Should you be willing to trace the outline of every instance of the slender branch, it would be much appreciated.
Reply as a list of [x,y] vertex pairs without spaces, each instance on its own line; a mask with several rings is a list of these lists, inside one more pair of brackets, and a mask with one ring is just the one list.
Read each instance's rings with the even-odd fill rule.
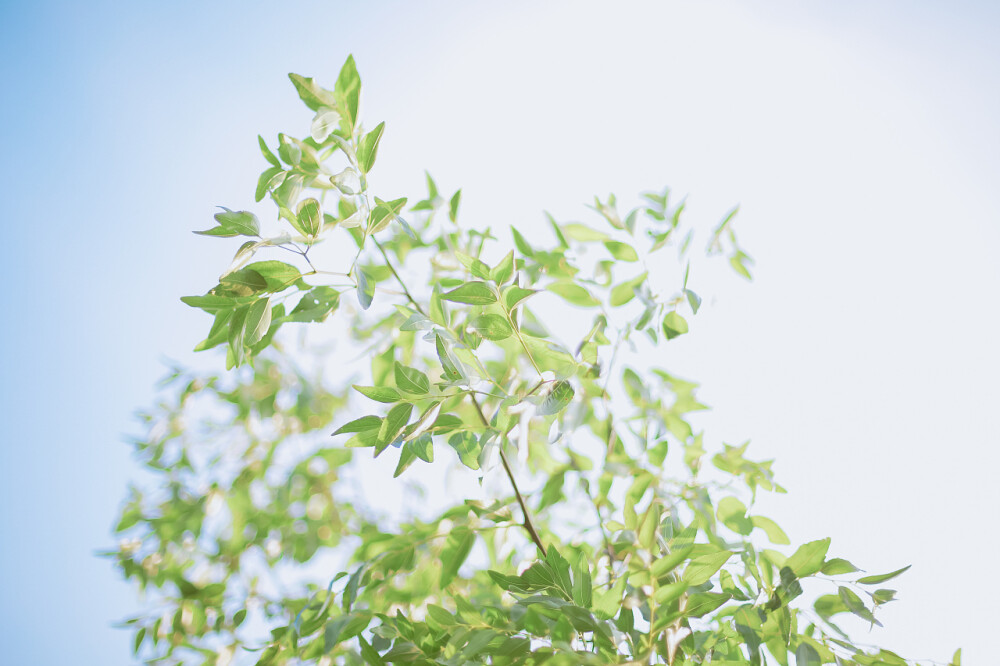
[[[541,552],[543,556],[547,555],[546,549],[542,541],[535,528],[530,512],[518,487],[511,467],[501,444],[499,447],[501,462],[511,484],[517,500],[524,516],[524,526],[530,537],[533,542]],[[474,395],[469,394],[478,415],[484,426],[489,427],[489,423],[486,418],[478,401]]]
[[397,272],[381,244],[372,236],[372,240],[384,259],[392,274],[403,289],[404,294],[408,300],[420,314],[426,316],[425,312],[421,306],[414,298]]

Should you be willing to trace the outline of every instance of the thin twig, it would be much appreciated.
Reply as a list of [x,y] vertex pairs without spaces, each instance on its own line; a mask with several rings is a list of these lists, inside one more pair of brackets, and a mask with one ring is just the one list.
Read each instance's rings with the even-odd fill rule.
[[397,272],[381,244],[372,236],[372,240],[379,251],[382,255],[388,267],[395,278],[402,288],[404,293],[408,300],[421,315],[427,316],[420,304],[416,301]]
[[[534,526],[531,514],[517,485],[516,480],[501,443],[498,448],[500,453],[501,462],[511,484],[517,500],[524,516],[524,526],[530,537],[533,542],[541,552],[544,558],[547,553],[544,545]],[[470,394],[470,397],[480,419],[485,427],[489,427],[489,423],[486,418],[478,401],[474,395]]]

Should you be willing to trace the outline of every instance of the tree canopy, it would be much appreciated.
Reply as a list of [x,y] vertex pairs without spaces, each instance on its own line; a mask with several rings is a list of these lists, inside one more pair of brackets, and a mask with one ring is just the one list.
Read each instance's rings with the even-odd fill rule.
[[[522,227],[496,232],[460,221],[461,190],[446,194],[428,174],[426,196],[415,202],[369,188],[385,123],[366,129],[358,116],[362,82],[350,57],[331,90],[295,73],[289,76],[303,103],[315,114],[307,136],[258,140],[266,166],[257,183],[254,201],[272,200],[277,216],[263,223],[252,211],[223,208],[203,235],[243,241],[213,287],[181,300],[212,315],[211,327],[195,350],[225,349],[225,370],[209,375],[175,367],[164,382],[162,402],[142,414],[147,429],[133,444],[150,479],[132,488],[116,527],[123,540],[110,557],[145,594],[145,612],[128,620],[138,657],[156,664],[699,664],[908,664],[891,650],[861,645],[837,624],[847,614],[876,626],[878,609],[896,596],[886,584],[906,570],[868,574],[831,550],[830,538],[794,545],[776,522],[754,511],[758,493],[783,492],[768,461],[754,460],[746,443],[713,443],[691,418],[702,409],[696,384],[652,363],[655,349],[687,334],[703,302],[695,287],[697,261],[721,258],[747,280],[753,263],[736,238],[734,208],[706,230],[687,222],[684,203],[665,191],[643,194],[637,207],[621,207],[615,197],[595,198],[588,223],[546,220],[552,240],[544,245]],[[479,497],[448,498],[434,486],[458,475]],[[393,492],[404,495],[407,511],[393,516],[377,500]]]

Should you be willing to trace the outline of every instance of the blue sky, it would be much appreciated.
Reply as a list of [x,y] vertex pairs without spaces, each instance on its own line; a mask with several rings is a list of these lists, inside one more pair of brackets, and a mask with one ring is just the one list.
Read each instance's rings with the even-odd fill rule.
[[989,603],[1000,591],[990,571],[999,542],[989,519],[1000,503],[992,471],[998,463],[996,308],[1000,275],[1000,209],[994,193],[1000,170],[1000,50],[994,33],[1000,11],[984,2],[798,2],[699,5],[695,3],[548,4],[386,3],[0,3],[1,179],[5,193],[0,271],[9,290],[0,341],[3,373],[0,385],[0,632],[10,664],[129,664],[128,635],[109,626],[135,606],[134,594],[94,552],[115,543],[109,529],[128,480],[137,476],[123,437],[136,429],[130,414],[151,400],[164,356],[209,366],[219,360],[189,353],[207,323],[177,297],[202,291],[232,250],[188,233],[207,224],[216,205],[245,206],[262,165],[254,135],[304,131],[309,118],[286,80],[290,70],[332,81],[346,54],[354,52],[365,82],[367,119],[388,121],[377,177],[389,191],[420,195],[424,167],[446,188],[462,187],[466,218],[501,227],[513,218],[538,222],[545,207],[561,218],[579,217],[592,194],[630,194],[667,185],[692,195],[692,212],[709,221],[741,202],[742,240],[758,262],[755,285],[720,283],[699,331],[665,363],[702,382],[718,433],[732,441],[753,437],[757,454],[777,457],[779,476],[792,493],[767,507],[797,541],[831,535],[839,553],[879,571],[914,562],[873,641],[889,643],[911,656],[944,660],[962,644],[971,663],[984,663],[994,628]]

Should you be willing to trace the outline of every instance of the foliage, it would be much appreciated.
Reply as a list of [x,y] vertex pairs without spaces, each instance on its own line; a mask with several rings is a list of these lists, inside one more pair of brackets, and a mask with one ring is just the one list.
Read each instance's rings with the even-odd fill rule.
[[[882,585],[906,570],[865,577],[847,560],[829,555],[829,538],[793,547],[779,525],[752,510],[758,492],[782,492],[768,462],[747,458],[747,444],[727,445],[711,454],[690,416],[703,408],[694,384],[648,363],[629,368],[620,359],[623,344],[649,351],[685,334],[702,301],[688,283],[695,233],[667,192],[644,195],[643,204],[622,214],[614,197],[593,202],[597,225],[548,221],[555,243],[544,247],[512,226],[512,250],[487,231],[459,225],[460,191],[445,197],[428,174],[428,196],[411,206],[406,198],[378,198],[368,188],[385,124],[365,132],[359,121],[360,78],[350,57],[331,91],[298,74],[290,77],[303,102],[315,113],[309,136],[259,143],[268,166],[257,181],[256,200],[272,199],[280,232],[266,237],[254,212],[223,209],[203,235],[247,239],[209,292],[181,300],[212,315],[211,330],[196,350],[225,347],[227,373],[208,376],[177,369],[168,377],[164,402],[144,415],[149,433],[134,444],[153,481],[133,488],[116,527],[123,539],[114,557],[123,574],[147,594],[147,612],[130,620],[136,653],[149,663],[490,664],[906,664],[895,652],[860,648],[833,620],[846,613],[878,625],[875,612],[896,594]],[[385,488],[388,468],[361,469],[363,450],[395,461],[394,477],[460,465],[469,478],[503,479],[509,489],[498,496],[452,502],[432,514],[410,488],[411,515],[388,516],[358,488],[358,478]],[[331,386],[313,370],[328,361],[328,348],[296,347],[284,329],[304,325],[331,331],[345,369]],[[749,278],[750,261],[733,232],[734,209],[707,237],[708,254],[725,256],[737,273]],[[679,290],[664,297],[652,270],[668,263],[667,247],[677,252]],[[371,360],[368,377],[347,388],[351,348]],[[545,326],[547,322],[588,320],[566,346]],[[336,271],[315,268],[323,244],[341,252]],[[829,581],[830,590],[806,602],[805,579]]]

